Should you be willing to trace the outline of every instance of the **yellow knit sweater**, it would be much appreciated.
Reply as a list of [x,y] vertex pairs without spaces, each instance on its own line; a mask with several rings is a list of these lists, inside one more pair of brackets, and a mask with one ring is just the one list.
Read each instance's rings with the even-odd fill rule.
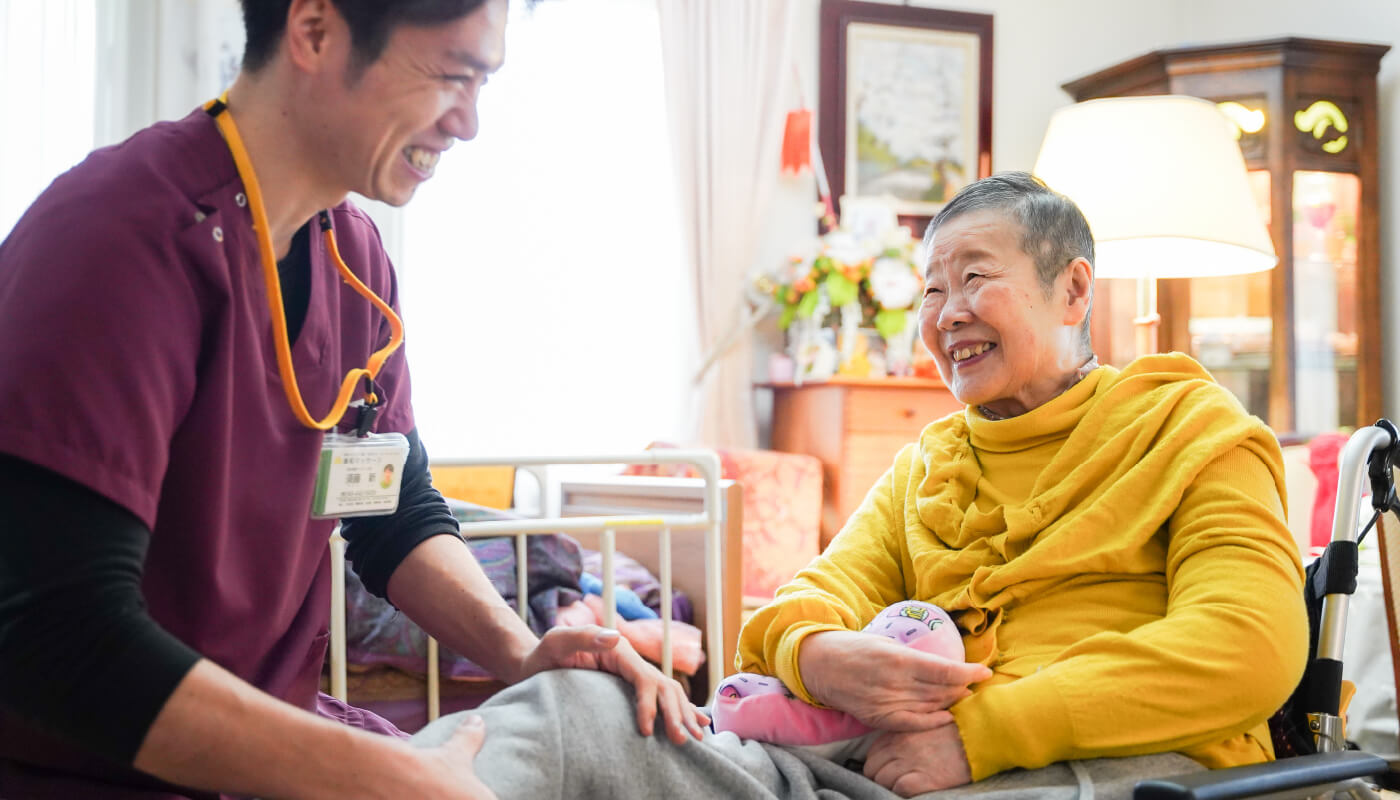
[[952,708],[975,780],[1015,767],[1034,768],[1064,760],[1177,751],[1213,768],[1268,760],[1273,755],[1265,721],[1295,687],[1304,666],[1308,639],[1299,555],[1284,521],[1282,460],[1275,436],[1189,357],[1176,354],[1141,358],[1122,371],[1103,366],[1051,402],[1018,417],[994,422],[969,409],[927,425],[918,442],[905,447],[826,551],[753,616],[740,634],[739,669],[776,675],[810,703],[796,663],[803,637],[825,630],[860,630],[885,605],[911,598],[938,604],[950,612],[962,631],[969,658],[992,666],[995,675]]

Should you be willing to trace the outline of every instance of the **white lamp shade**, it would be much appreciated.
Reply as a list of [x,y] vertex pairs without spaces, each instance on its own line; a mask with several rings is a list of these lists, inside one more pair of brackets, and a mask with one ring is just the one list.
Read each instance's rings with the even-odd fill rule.
[[1168,278],[1231,275],[1271,269],[1278,261],[1249,186],[1245,164],[1228,119],[1210,102],[1187,96],[1148,96],[1092,100],[1060,109],[1052,115],[1034,173],[1055,190],[1070,197],[1087,217],[1096,242],[1095,276]]

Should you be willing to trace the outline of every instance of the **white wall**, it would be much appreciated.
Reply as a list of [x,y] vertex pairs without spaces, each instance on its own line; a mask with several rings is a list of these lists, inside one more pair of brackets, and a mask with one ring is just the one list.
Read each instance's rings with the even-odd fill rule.
[[[1122,0],[966,0],[956,3],[917,1],[911,5],[994,14],[993,171],[1031,169],[1051,112],[1072,100],[1058,85],[1130,58],[1164,47],[1291,36],[1400,44],[1400,3],[1383,0],[1333,0],[1322,5],[1314,0]],[[1383,331],[1388,343],[1385,355],[1386,414],[1400,414],[1400,317],[1400,282],[1391,277],[1400,237],[1391,221],[1397,219],[1397,178],[1387,176],[1386,166],[1393,163],[1400,134],[1400,56],[1392,52],[1382,62],[1380,81],[1381,166]],[[768,235],[761,244],[753,268],[765,270],[815,236],[814,191],[811,175],[782,179],[774,204]],[[817,105],[820,0],[808,0],[801,8],[794,37],[794,50],[809,105]],[[755,369],[756,378],[765,373],[767,354],[781,347],[781,337],[771,319],[759,327]],[[766,427],[766,392],[759,392],[761,427]]]

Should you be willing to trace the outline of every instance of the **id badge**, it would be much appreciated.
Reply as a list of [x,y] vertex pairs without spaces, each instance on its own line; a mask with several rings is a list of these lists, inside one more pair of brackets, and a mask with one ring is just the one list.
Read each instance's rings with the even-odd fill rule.
[[323,441],[311,511],[312,518],[319,519],[393,514],[397,507],[403,470],[410,449],[407,438],[401,433],[369,434],[363,437],[330,432]]

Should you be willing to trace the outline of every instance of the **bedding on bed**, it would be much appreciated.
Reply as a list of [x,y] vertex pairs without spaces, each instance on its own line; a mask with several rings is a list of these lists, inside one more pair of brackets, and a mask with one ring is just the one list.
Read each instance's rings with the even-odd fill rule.
[[[404,671],[422,675],[426,670],[427,637],[425,633],[389,603],[369,593],[351,570],[346,576],[347,618],[347,661],[362,666],[391,666]],[[537,635],[554,625],[559,608],[576,603],[582,596],[578,586],[581,569],[581,557],[577,543],[569,537],[552,534],[528,537],[527,549],[529,594],[527,623]],[[518,594],[514,540],[510,538],[470,539],[468,545],[495,587],[513,608],[516,604]],[[474,663],[444,645],[439,650],[439,667],[441,676],[454,679],[487,678],[488,674]]]
[[[426,672],[427,635],[388,602],[369,593],[351,569],[346,572],[347,616],[347,662],[358,668],[390,667],[419,676]],[[560,611],[581,601],[580,578],[587,564],[594,575],[601,574],[601,557],[595,552],[583,550],[573,538],[562,534],[540,534],[527,537],[528,625],[539,635],[557,623]],[[466,540],[490,581],[512,607],[516,605],[518,593],[514,538],[505,537]],[[650,608],[659,611],[660,582],[638,562],[617,552],[613,571],[619,585],[633,589]],[[490,677],[482,668],[443,645],[439,647],[439,667],[442,677],[458,680],[486,679]],[[517,514],[448,499],[448,503],[460,523],[519,518]],[[682,622],[693,621],[692,603],[684,593],[675,591],[672,598],[673,619]]]

